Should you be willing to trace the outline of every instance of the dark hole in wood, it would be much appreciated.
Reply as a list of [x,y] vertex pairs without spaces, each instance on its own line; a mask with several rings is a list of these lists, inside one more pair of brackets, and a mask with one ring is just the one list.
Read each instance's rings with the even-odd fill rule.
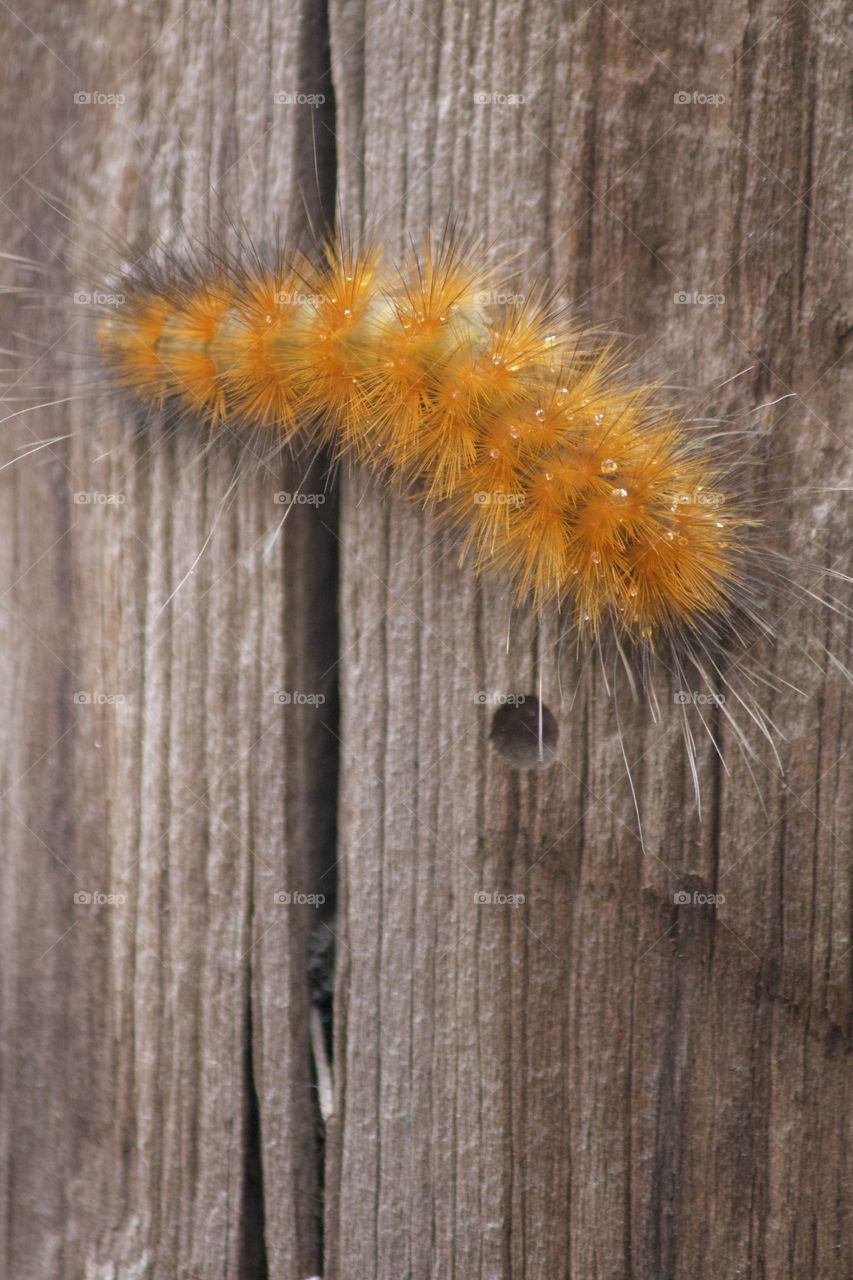
[[490,742],[500,756],[515,767],[527,769],[547,766],[552,763],[559,732],[555,716],[535,696],[527,695],[524,699],[500,706],[493,715],[490,733]]

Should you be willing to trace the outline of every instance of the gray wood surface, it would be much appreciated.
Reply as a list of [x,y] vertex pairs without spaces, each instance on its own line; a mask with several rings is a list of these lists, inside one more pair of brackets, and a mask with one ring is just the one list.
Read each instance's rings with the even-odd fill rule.
[[[258,1280],[622,1280],[840,1280],[853,1266],[850,1148],[851,933],[849,691],[831,659],[755,650],[807,696],[770,694],[769,711],[785,733],[783,779],[765,757],[750,775],[724,731],[725,765],[701,745],[702,822],[674,716],[657,725],[625,693],[608,699],[601,671],[557,650],[558,624],[511,610],[501,583],[478,581],[426,514],[360,475],[343,475],[340,525],[333,505],[296,507],[281,531],[274,495],[299,483],[305,462],[258,461],[222,444],[201,458],[199,428],[148,421],[93,387],[91,312],[72,295],[95,287],[110,264],[104,240],[236,243],[238,218],[258,241],[333,206],[398,249],[451,212],[515,254],[522,272],[560,282],[588,319],[624,334],[645,371],[669,379],[702,414],[760,429],[754,483],[791,496],[771,506],[777,545],[815,563],[849,566],[850,528],[843,486],[850,483],[850,32],[843,4],[624,5],[330,1],[331,75],[320,3],[2,6],[2,251],[38,259],[49,299],[2,295],[3,345],[25,354],[6,414],[36,399],[78,398],[5,421],[0,466],[43,440],[57,441],[0,472],[0,840],[3,846],[0,1127],[0,1274],[14,1280]],[[337,937],[333,1113],[323,1125],[310,1043],[308,959],[333,931]],[[548,768],[519,768],[493,738],[497,698],[540,691],[559,731]],[[780,594],[767,607],[789,638],[812,638],[849,663],[849,630]],[[325,910],[276,903],[286,893],[327,893]],[[620,747],[620,732],[643,814],[644,854]],[[325,694],[322,708],[276,702],[278,691]],[[675,903],[681,892],[724,895],[717,909]],[[322,107],[274,102],[280,94],[323,93]],[[674,301],[679,292],[725,296],[719,307]],[[121,106],[74,102],[79,93],[124,95]],[[477,902],[479,893],[524,896],[516,906]],[[35,278],[0,259],[0,282]],[[77,893],[119,895],[118,903],[75,903]]]
[[[169,431],[97,390],[91,354],[94,310],[72,302],[73,291],[92,290],[119,255],[104,250],[107,239],[178,244],[180,234],[234,248],[228,210],[272,240],[277,219],[294,227],[317,202],[309,112],[274,101],[274,94],[315,89],[323,71],[322,17],[311,4],[283,8],[258,2],[233,13],[210,6],[34,6],[16,16],[5,9],[4,248],[47,264],[48,305],[20,300],[3,330],[33,338],[22,388],[44,383],[46,398],[80,393],[74,404],[29,414],[4,425],[3,462],[40,439],[71,437],[2,472],[3,629],[4,1069],[3,1275],[11,1278],[110,1277],[306,1276],[320,1270],[320,1123],[308,1037],[307,951],[318,913],[309,906],[278,905],[275,894],[321,892],[315,881],[330,858],[328,709],[275,702],[276,692],[334,692],[335,621],[332,543],[318,508],[298,507],[275,538],[284,510],[274,495],[295,489],[304,468],[245,457],[230,495],[238,451],[222,444],[200,462],[204,434],[188,423]],[[123,104],[74,103],[75,93],[124,95]],[[119,905],[76,904],[75,893],[120,895]]]
[[[727,778],[701,748],[705,819],[698,825],[677,728],[656,729],[623,695],[617,709],[646,825],[643,857],[617,741],[617,720],[597,671],[586,672],[573,705],[571,661],[554,657],[554,628],[516,619],[507,652],[507,599],[499,583],[478,587],[420,513],[357,483],[347,488],[342,526],[342,862],[345,917],[337,1012],[338,1101],[331,1199],[338,1218],[325,1280],[365,1276],[475,1278],[837,1277],[852,1266],[850,1202],[850,701],[843,681],[787,654],[775,661],[809,698],[773,697],[771,711],[787,734],[785,782],[759,766],[761,800],[726,735]],[[521,255],[521,267],[564,282],[591,320],[623,330],[647,365],[700,400],[702,413],[766,429],[757,484],[795,489],[778,514],[780,546],[846,568],[851,537],[842,494],[808,494],[807,486],[849,484],[850,141],[847,92],[851,44],[843,6],[713,4],[709,7],[524,3],[396,6],[332,0],[342,209],[398,246],[450,209]],[[538,679],[559,728],[556,763],[542,772],[517,770],[488,745],[493,708],[474,703],[478,691],[535,693]],[[850,653],[846,630],[776,601],[783,631],[825,639],[838,659]],[[674,906],[677,891],[725,894],[718,911]],[[477,890],[525,895],[523,907],[477,906]],[[673,303],[677,291],[725,295],[720,307]],[[523,95],[523,106],[476,102],[476,95]],[[796,398],[753,416],[751,409],[793,391]],[[692,100],[693,94],[724,95],[718,106]]]

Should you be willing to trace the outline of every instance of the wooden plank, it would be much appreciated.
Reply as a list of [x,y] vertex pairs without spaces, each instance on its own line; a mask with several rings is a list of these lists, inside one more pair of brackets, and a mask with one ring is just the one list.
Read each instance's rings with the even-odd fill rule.
[[[787,650],[773,661],[807,696],[772,696],[769,710],[786,733],[784,781],[760,764],[755,787],[726,734],[727,776],[704,744],[699,759],[706,815],[699,824],[676,727],[658,728],[624,697],[615,709],[594,666],[584,674],[574,703],[571,659],[555,655],[555,625],[517,617],[507,646],[507,601],[499,584],[475,584],[450,543],[419,511],[360,478],[346,484],[342,524],[342,917],[336,1012],[336,1108],[327,1181],[327,1280],[397,1277],[603,1277],[839,1276],[851,1254],[849,1125],[851,991],[849,689],[827,658],[816,669]],[[717,3],[706,9],[508,1],[453,7],[427,0],[399,6],[331,0],[342,212],[384,238],[393,251],[451,212],[520,253],[523,269],[565,284],[591,320],[624,329],[648,369],[695,393],[705,414],[764,429],[756,483],[794,491],[773,508],[781,548],[844,569],[851,540],[840,493],[826,493],[849,477],[849,137],[844,102],[850,55],[842,6]],[[554,765],[521,771],[489,745],[494,708],[475,701],[480,691],[533,694],[539,681],[559,731]],[[842,625],[778,599],[768,605],[787,635],[824,641],[837,661],[848,661],[851,637]],[[643,856],[617,743],[620,724],[646,826]],[[717,910],[675,905],[677,891],[725,894]],[[478,905],[477,891],[524,895],[523,906]],[[725,295],[721,306],[676,304],[679,292]],[[514,108],[493,95],[523,95]]]
[[[324,931],[312,910],[275,903],[275,893],[323,891],[334,857],[333,762],[322,713],[275,702],[274,691],[327,691],[337,649],[333,552],[323,513],[300,507],[277,539],[275,493],[295,486],[299,467],[243,467],[229,503],[236,454],[220,448],[200,462],[197,432],[171,432],[91,396],[8,423],[4,456],[70,430],[72,437],[1,473],[4,923],[1,1253],[9,1276],[305,1276],[316,1270],[325,1226],[327,1280],[420,1276],[838,1276],[850,1251],[848,1132],[850,1061],[849,701],[843,680],[787,653],[780,671],[809,695],[774,699],[770,710],[788,734],[784,783],[758,769],[765,809],[729,742],[727,777],[707,750],[699,758],[707,815],[698,823],[676,733],[621,699],[617,715],[593,666],[571,704],[572,664],[555,654],[555,625],[509,614],[500,584],[477,584],[423,514],[361,478],[347,483],[343,531],[342,915],[336,1022],[336,1097],[321,1223],[319,1128],[309,1056],[307,952]],[[798,398],[766,411],[762,483],[795,488],[780,514],[779,542],[842,565],[850,542],[839,495],[813,489],[844,484],[849,393],[845,40],[840,5],[644,9],[500,3],[447,10],[429,0],[401,8],[336,0],[332,7],[342,207],[353,225],[369,215],[393,249],[450,209],[520,251],[524,268],[562,279],[590,316],[635,334],[649,368],[710,392],[707,411],[748,422],[754,406],[794,391]],[[35,315],[24,300],[4,299],[5,333],[36,332],[34,380],[53,390],[90,377],[76,357],[92,329],[68,298],[100,274],[102,236],[190,233],[233,245],[228,207],[254,230],[315,207],[314,142],[323,203],[332,190],[330,117],[274,110],[274,94],[327,88],[322,9],[251,2],[237,13],[211,5],[2,13],[18,69],[6,80],[4,249],[42,259],[57,302]],[[559,732],[552,766],[528,771],[497,753],[491,694],[532,694],[539,682]],[[845,661],[850,636],[801,607],[784,614],[786,631],[816,636]],[[622,730],[646,825],[643,857],[618,752]],[[726,894],[717,912],[676,907],[675,891]],[[676,305],[678,291],[725,294],[723,306]],[[69,226],[23,178],[71,203]],[[121,107],[73,101],[75,92],[123,95]],[[517,907],[478,903],[477,892],[524,895]],[[123,901],[74,903],[74,893],[116,895]]]
[[[190,423],[170,431],[88,389],[80,400],[7,422],[2,462],[38,439],[71,436],[3,473],[3,669],[4,1037],[2,1274],[71,1277],[305,1276],[318,1270],[320,1229],[318,1116],[308,1037],[307,953],[318,915],[311,907],[278,905],[276,893],[311,891],[330,854],[328,738],[323,722],[333,707],[334,555],[318,509],[300,506],[280,533],[275,494],[292,489],[303,472],[283,457],[263,465],[244,455],[231,493],[240,447],[220,446],[200,461],[203,437]],[[4,44],[20,71],[4,81],[4,248],[47,263],[51,303],[9,307],[4,332],[33,335],[28,379],[62,395],[92,379],[92,365],[71,355],[92,343],[91,312],[70,297],[102,282],[105,237],[177,244],[177,231],[233,249],[228,210],[272,238],[277,220],[293,228],[329,194],[328,150],[319,149],[315,179],[312,108],[275,102],[275,94],[322,91],[323,17],[309,2],[290,8],[255,0],[234,12],[224,5],[94,6],[63,11],[42,3],[3,13]],[[277,691],[324,693],[330,700],[321,711],[275,700]],[[68,223],[28,183],[68,203]]]

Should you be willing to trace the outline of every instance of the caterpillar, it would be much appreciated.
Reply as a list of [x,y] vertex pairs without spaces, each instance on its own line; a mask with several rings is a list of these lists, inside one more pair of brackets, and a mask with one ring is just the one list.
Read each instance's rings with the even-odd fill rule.
[[743,567],[749,521],[738,509],[718,464],[649,389],[625,384],[609,347],[594,348],[539,288],[518,304],[504,302],[499,280],[469,267],[454,246],[427,244],[392,273],[372,248],[357,251],[340,242],[328,247],[320,264],[306,257],[213,274],[204,280],[162,280],[128,292],[120,313],[103,318],[97,331],[100,354],[120,385],[155,407],[171,400],[216,428],[258,424],[290,440],[315,436],[407,486],[421,486],[428,503],[464,530],[479,567],[504,570],[519,596],[572,610],[578,633],[596,639],[606,625],[628,642],[688,644],[692,637],[713,637],[750,601]]
[[[741,750],[751,755],[743,720],[774,745],[778,730],[762,707],[761,690],[783,684],[749,655],[757,637],[778,638],[763,609],[767,588],[790,576],[788,560],[760,543],[762,519],[737,476],[741,455],[720,448],[711,432],[695,425],[653,385],[637,383],[612,344],[578,323],[542,282],[517,293],[508,267],[486,267],[483,247],[447,232],[410,248],[395,264],[374,245],[330,236],[316,252],[278,252],[268,262],[254,252],[245,260],[147,262],[116,283],[123,305],[109,308],[97,326],[97,349],[114,383],[153,411],[171,405],[219,432],[260,431],[279,446],[314,442],[371,469],[390,485],[414,493],[459,534],[478,571],[497,571],[510,584],[514,599],[565,618],[580,650],[613,649],[635,688],[638,680],[658,716],[653,676],[661,666],[674,672],[677,686],[707,689],[697,717],[719,751],[717,718],[731,725]],[[693,730],[683,705],[680,713],[698,797]],[[849,613],[809,587],[800,595]]]

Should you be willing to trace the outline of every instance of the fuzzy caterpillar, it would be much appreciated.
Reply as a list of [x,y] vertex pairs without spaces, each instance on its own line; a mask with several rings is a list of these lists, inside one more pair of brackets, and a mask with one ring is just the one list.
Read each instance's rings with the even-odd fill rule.
[[317,262],[302,254],[265,265],[216,267],[208,276],[151,274],[140,283],[124,285],[126,304],[99,324],[98,349],[117,382],[152,407],[171,400],[217,427],[261,426],[287,440],[320,438],[405,485],[418,487],[432,505],[463,529],[480,567],[506,572],[518,595],[570,610],[580,636],[597,641],[605,631],[627,646],[713,656],[736,616],[757,619],[747,571],[750,527],[711,452],[651,390],[626,384],[610,349],[592,346],[539,289],[517,306],[501,302],[500,276],[468,265],[471,255],[452,242],[441,247],[429,242],[394,271],[374,249],[357,250],[338,240]]

